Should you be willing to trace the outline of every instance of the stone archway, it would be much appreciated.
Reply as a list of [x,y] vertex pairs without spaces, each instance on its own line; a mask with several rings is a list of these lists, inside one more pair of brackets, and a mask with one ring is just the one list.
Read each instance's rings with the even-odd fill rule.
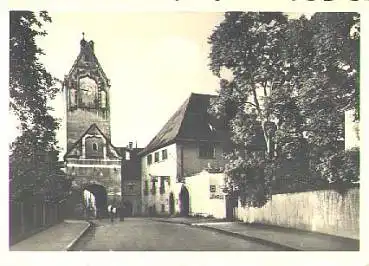
[[[67,201],[68,216],[73,219],[85,219],[89,217],[92,218],[103,218],[108,217],[107,208],[107,193],[106,188],[102,185],[94,183],[89,183],[81,186],[72,188],[72,192],[70,196]],[[92,216],[88,209],[87,210],[88,205],[85,198],[85,191],[89,192],[93,195],[94,203],[96,210]]]
[[169,211],[170,215],[174,215],[175,211],[175,205],[174,196],[172,192],[171,192],[169,196]]
[[95,218],[102,218],[107,216],[107,192],[105,187],[99,184],[88,184],[83,187],[83,191],[87,190],[88,191],[94,195],[96,210],[96,214]]
[[179,196],[180,206],[180,215],[183,216],[188,216],[189,214],[189,193],[186,187],[183,185],[180,192]]

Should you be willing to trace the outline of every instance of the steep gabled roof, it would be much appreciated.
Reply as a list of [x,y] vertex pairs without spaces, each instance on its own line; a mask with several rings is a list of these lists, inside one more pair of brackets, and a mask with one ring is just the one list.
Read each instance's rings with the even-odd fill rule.
[[87,134],[95,133],[96,131],[100,136],[101,134],[106,141],[108,150],[110,148],[120,157],[122,156],[120,151],[111,143],[110,139],[106,137],[106,136],[99,128],[94,122],[81,136],[70,148],[65,154],[64,156],[64,160],[76,149],[81,145],[83,137]]
[[227,136],[226,131],[220,125],[224,125],[208,114],[207,110],[210,104],[210,99],[218,96],[212,95],[191,93],[190,97],[186,99],[184,103],[180,107],[172,116],[159,132],[140,153],[141,156],[179,140],[198,141],[204,140],[221,141],[225,141]]
[[96,56],[94,52],[94,42],[92,41],[87,42],[84,38],[80,42],[80,52],[73,64],[72,67],[67,76],[69,77],[77,67],[79,63],[85,61],[97,66],[97,68],[100,72],[103,78],[109,83],[110,81],[107,77]]

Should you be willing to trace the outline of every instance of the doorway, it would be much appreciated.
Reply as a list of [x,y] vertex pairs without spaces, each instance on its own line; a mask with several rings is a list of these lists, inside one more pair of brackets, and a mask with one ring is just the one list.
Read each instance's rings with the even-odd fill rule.
[[[89,203],[85,206],[88,208],[86,212],[94,218],[102,218],[107,217],[108,213],[107,212],[107,195],[106,188],[101,185],[95,184],[91,184],[84,187],[84,195],[90,195],[88,194],[94,195],[86,202]],[[86,190],[89,193],[85,193]]]
[[174,197],[173,193],[170,193],[169,198],[169,211],[170,215],[174,215],[175,211],[175,206]]
[[126,217],[130,217],[133,216],[133,204],[129,201],[125,201],[124,204],[125,211],[125,215]]
[[189,214],[189,193],[186,187],[184,186],[182,186],[179,196],[180,206],[180,212],[181,216],[188,216]]

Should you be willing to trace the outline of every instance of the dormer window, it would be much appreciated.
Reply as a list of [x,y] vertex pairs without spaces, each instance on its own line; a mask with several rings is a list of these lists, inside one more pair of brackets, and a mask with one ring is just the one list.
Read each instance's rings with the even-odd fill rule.
[[93,143],[92,147],[93,151],[96,151],[94,152],[98,151],[98,147],[97,143]]

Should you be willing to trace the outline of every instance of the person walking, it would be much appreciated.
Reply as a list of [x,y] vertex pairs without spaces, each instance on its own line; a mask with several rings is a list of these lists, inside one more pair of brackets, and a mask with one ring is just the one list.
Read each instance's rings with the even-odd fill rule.
[[120,209],[119,207],[119,211],[120,221],[124,221],[125,212],[125,208],[124,204],[121,204]]
[[112,205],[111,212],[111,222],[114,222],[114,219],[116,215],[116,207],[113,207]]
[[113,216],[112,209],[113,209],[112,205],[108,205],[108,212],[111,222],[113,222]]

